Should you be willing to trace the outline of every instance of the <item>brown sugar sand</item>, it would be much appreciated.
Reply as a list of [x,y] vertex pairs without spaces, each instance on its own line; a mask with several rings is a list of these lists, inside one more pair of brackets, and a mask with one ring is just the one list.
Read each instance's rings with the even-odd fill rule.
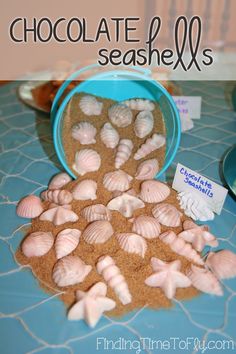
[[[25,265],[30,265],[41,286],[48,292],[53,293],[53,289],[64,292],[60,297],[68,307],[74,303],[76,290],[87,290],[96,282],[105,280],[96,271],[96,264],[100,256],[109,255],[113,258],[127,282],[132,296],[132,302],[126,306],[122,305],[112,289],[109,286],[107,296],[116,301],[116,308],[106,314],[113,316],[119,316],[132,310],[146,306],[153,308],[165,308],[170,307],[172,303],[166,297],[161,289],[148,287],[144,283],[145,279],[153,273],[149,262],[152,256],[168,262],[178,259],[181,261],[181,270],[184,274],[192,263],[185,258],[176,254],[166,245],[158,239],[147,240],[148,248],[144,258],[134,254],[127,253],[121,249],[114,235],[104,244],[91,245],[86,243],[81,235],[79,246],[71,253],[78,256],[87,264],[92,265],[93,269],[81,284],[60,288],[52,281],[52,270],[56,261],[54,246],[45,256],[28,258],[24,256],[19,247],[16,256],[19,262]],[[100,203],[106,205],[113,195],[103,187],[102,180],[105,173],[115,170],[114,165],[115,152],[111,149],[107,149],[100,140],[99,131],[107,119],[106,110],[114,101],[102,99],[104,106],[102,116],[87,117],[78,109],[79,94],[70,101],[66,114],[64,125],[64,145],[68,163],[70,167],[74,161],[74,153],[81,148],[86,148],[71,138],[70,130],[72,125],[79,121],[90,121],[97,129],[96,144],[89,146],[99,152],[102,160],[101,168],[96,172],[88,173],[77,180],[69,183],[63,188],[71,191],[77,182],[86,179],[94,179],[98,184],[97,199],[93,201],[72,201],[72,208],[79,216],[81,210],[86,206]],[[33,220],[31,228],[28,233],[39,231],[51,231],[55,237],[62,230],[68,228],[77,228],[82,231],[89,223],[80,216],[78,221],[74,223],[68,223],[55,227],[51,222],[41,221],[37,218]],[[111,223],[115,233],[124,232],[131,232],[132,223],[116,211],[112,211],[112,218]],[[120,137],[133,139],[135,152],[143,141],[135,136],[131,127],[119,129]],[[198,291],[192,287],[176,290],[176,299],[189,299],[197,295]],[[153,131],[164,134],[165,129],[160,110],[156,107],[154,112],[155,120],[155,127]],[[123,165],[122,169],[133,176],[139,163],[132,158]],[[133,216],[144,215],[150,215],[154,204],[146,204],[145,208],[136,210]],[[161,166],[163,163],[165,150],[162,148],[146,157],[150,158],[157,157]],[[179,210],[175,191],[171,189],[171,195],[164,201],[175,206]],[[161,226],[161,231],[173,230],[177,234],[183,230],[182,226],[175,228]],[[138,194],[140,187],[140,181],[134,179],[130,185]],[[45,210],[48,206],[48,202],[44,202]],[[182,222],[188,218],[183,215]]]

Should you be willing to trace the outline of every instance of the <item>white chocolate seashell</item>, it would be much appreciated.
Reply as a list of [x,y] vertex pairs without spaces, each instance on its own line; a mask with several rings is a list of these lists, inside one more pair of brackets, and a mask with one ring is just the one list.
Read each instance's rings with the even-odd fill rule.
[[144,158],[152,152],[160,148],[164,145],[165,145],[166,140],[164,136],[160,134],[154,133],[151,137],[146,140],[136,152],[134,155],[134,159],[137,160]]
[[185,210],[184,211],[185,215],[189,216],[190,217],[194,220],[198,220],[202,221],[213,220],[214,218],[214,213],[207,203],[201,196],[196,193],[192,192],[187,191],[183,191],[179,193],[177,198],[180,202],[180,208]]
[[62,287],[74,285],[83,282],[83,281],[92,269],[92,265],[87,265],[77,256],[75,256],[69,255],[58,260],[56,264],[54,266],[52,276],[54,282],[60,287]]
[[109,118],[113,124],[117,126],[122,128],[126,127],[131,124],[133,116],[133,114],[130,108],[125,105],[119,103],[111,106],[108,110],[108,114]]
[[153,102],[147,99],[137,98],[133,99],[126,100],[122,102],[121,103],[129,107],[134,110],[144,111],[145,110],[150,111],[154,110],[155,106]]
[[131,302],[132,301],[132,297],[129,290],[128,285],[124,277],[121,273],[119,268],[116,265],[114,260],[109,256],[103,256],[99,258],[97,265],[97,269],[98,273],[102,275],[105,280],[108,284],[114,291],[123,305],[125,305]]
[[23,242],[22,245],[22,250],[23,254],[27,257],[40,257],[44,255],[52,248],[54,241],[54,240],[53,236],[51,232],[44,232],[40,231],[38,232],[34,232],[27,236]]
[[178,238],[174,232],[172,231],[168,231],[164,233],[162,233],[159,237],[161,241],[162,241],[170,247],[172,251],[192,261],[197,264],[201,265],[205,264],[204,263],[202,259],[198,253],[194,250],[190,244],[185,242],[182,238]]
[[120,233],[115,235],[121,248],[125,251],[129,253],[133,253],[138,255],[144,258],[147,248],[147,244],[144,238],[141,237],[141,236],[134,233]]
[[71,206],[67,205],[59,206],[55,204],[52,204],[48,210],[41,214],[40,219],[42,221],[49,221],[51,222],[56,226],[69,222],[76,222],[78,219],[78,215],[74,212],[71,210]]
[[138,180],[144,180],[153,179],[156,175],[159,170],[159,164],[157,159],[150,159],[145,161],[144,161],[141,163],[139,165],[136,172],[135,178]]
[[71,132],[71,134],[74,139],[79,141],[81,145],[91,144],[95,144],[96,142],[95,138],[97,130],[91,123],[87,122],[81,122],[74,125],[73,126]]
[[129,139],[121,139],[118,146],[116,155],[115,160],[115,168],[119,168],[128,160],[131,155],[133,147],[133,144],[131,140]]
[[100,115],[102,111],[103,105],[103,103],[98,101],[95,96],[85,95],[80,99],[79,106],[83,113],[89,116],[96,115]]
[[186,220],[183,222],[183,226],[184,230],[194,229],[195,228],[199,228],[203,230],[204,231],[209,231],[209,229],[208,225],[199,225],[195,224],[192,220]]
[[161,229],[159,222],[154,218],[150,216],[141,215],[137,217],[136,217],[133,222],[132,232],[136,233],[142,236],[147,239],[151,239],[156,238],[160,235]]
[[156,203],[161,202],[167,198],[170,194],[170,189],[166,184],[156,180],[148,180],[143,182],[142,182],[141,186],[140,197],[144,202],[151,203]]
[[60,189],[72,180],[72,179],[68,174],[63,172],[56,175],[52,178],[48,186],[48,189],[54,190],[55,189]]
[[154,120],[153,115],[150,111],[140,111],[136,117],[134,124],[134,130],[137,137],[142,138],[143,138],[149,134],[150,134],[153,129],[154,124]]
[[196,225],[195,227],[191,229],[185,230],[178,234],[178,238],[179,237],[183,238],[186,241],[191,243],[195,250],[196,249],[199,253],[203,250],[206,245],[213,247],[217,247],[218,245],[218,241],[217,241],[215,236],[208,231],[206,231],[200,227]]
[[104,187],[109,191],[125,191],[129,189],[130,187],[130,182],[131,182],[133,178],[125,172],[121,170],[116,170],[118,171],[109,172],[104,175],[103,182]]
[[105,243],[113,234],[114,233],[113,228],[109,221],[103,220],[98,220],[100,221],[95,221],[88,225],[85,229],[83,233],[83,237],[86,242],[90,244],[92,244]]
[[110,221],[111,219],[111,213],[109,209],[105,206],[102,204],[94,204],[96,205],[91,205],[86,207],[81,211],[81,215],[89,222],[100,220],[105,220]]
[[210,252],[207,257],[206,264],[216,276],[220,279],[226,279],[234,277],[236,277],[236,254],[232,252],[229,250],[222,250],[220,251],[214,252]]
[[188,271],[187,275],[192,282],[192,285],[197,289],[205,293],[221,296],[223,295],[223,291],[221,285],[218,280],[214,275],[214,274],[207,270],[207,269],[196,267],[198,266],[191,265],[191,269]]
[[145,204],[138,198],[132,195],[131,195],[127,192],[112,199],[107,205],[108,209],[113,210],[120,212],[123,216],[127,218],[132,217],[133,213],[136,209],[143,208],[145,207]]
[[43,211],[43,206],[41,201],[39,197],[33,195],[29,195],[21,199],[17,205],[16,210],[17,215],[24,218],[35,218],[39,216]]
[[50,190],[50,189],[42,192],[41,195],[42,199],[49,201],[53,203],[62,205],[71,203],[73,199],[72,195],[70,191],[58,189],[59,190]]
[[72,167],[79,175],[83,175],[89,172],[93,172],[99,170],[101,164],[101,160],[100,156],[95,150],[91,149],[83,149],[77,152],[76,153],[75,158],[75,162]]
[[119,141],[119,134],[113,126],[108,122],[109,123],[105,123],[101,130],[100,135],[102,141],[108,149],[109,148],[114,148],[118,145]]
[[163,225],[170,227],[176,227],[180,226],[181,222],[181,218],[182,214],[180,211],[178,211],[176,207],[170,204],[166,203],[160,203],[162,204],[158,204],[152,209],[152,213],[155,218]]
[[90,179],[86,179],[76,184],[72,190],[72,194],[74,199],[77,200],[95,200],[97,197],[96,193],[97,189],[97,182],[94,181]]
[[81,233],[81,231],[77,229],[73,229],[67,228],[69,229],[65,229],[58,233],[56,238],[55,245],[56,258],[59,259],[68,255],[78,246]]

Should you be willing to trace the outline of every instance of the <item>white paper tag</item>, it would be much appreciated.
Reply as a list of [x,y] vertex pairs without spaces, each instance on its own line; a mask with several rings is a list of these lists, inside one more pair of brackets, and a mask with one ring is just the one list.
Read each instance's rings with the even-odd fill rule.
[[190,169],[179,163],[178,163],[175,174],[172,186],[177,192],[187,191],[196,193],[197,194],[204,199],[211,210],[218,214],[220,214],[226,197],[228,192],[227,189],[217,184],[209,179]]
[[180,113],[181,114],[183,115],[187,114],[193,119],[200,119],[201,115],[201,106],[202,98],[199,96],[173,96],[173,98]]

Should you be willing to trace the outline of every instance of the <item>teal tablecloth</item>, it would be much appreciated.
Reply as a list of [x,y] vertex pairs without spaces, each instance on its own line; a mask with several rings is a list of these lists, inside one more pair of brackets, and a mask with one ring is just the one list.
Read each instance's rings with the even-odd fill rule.
[[[142,353],[146,350],[139,351],[139,345],[145,337],[150,339],[143,340],[147,346],[146,351],[152,353],[193,353],[198,351],[194,346],[204,339],[211,348],[215,344],[215,349],[206,349],[203,353],[236,353],[236,280],[225,281],[225,292],[223,297],[214,297],[207,295],[202,295],[194,300],[181,303],[176,301],[176,306],[171,310],[154,311],[146,309],[128,315],[118,320],[102,319],[96,329],[90,330],[83,322],[67,322],[64,305],[54,296],[50,296],[40,289],[30,270],[18,265],[13,256],[24,234],[23,230],[28,221],[16,217],[15,207],[19,199],[29,193],[39,194],[41,190],[45,189],[51,176],[60,170],[52,143],[49,118],[45,115],[35,112],[20,102],[16,94],[18,83],[11,83],[0,88],[0,176],[1,180],[0,191],[0,214],[1,220],[0,243],[0,354],[40,353],[46,354],[53,353],[61,354],[68,353]],[[236,142],[236,116],[233,112],[230,103],[225,96],[226,83],[203,82],[187,83],[180,83],[185,95],[201,95],[203,99],[202,116],[201,120],[195,122],[194,129],[182,135],[181,145],[174,162],[168,173],[168,178],[173,174],[176,163],[180,162],[221,184],[221,160],[227,149]],[[216,216],[215,220],[209,223],[213,233],[220,237],[220,248],[228,248],[236,252],[236,228],[235,224],[236,201],[228,194],[221,216]],[[111,350],[112,342],[108,343],[104,340],[117,341],[115,348]],[[125,346],[124,340],[131,340]],[[155,344],[151,340],[162,341]],[[123,344],[123,349],[118,345]],[[235,350],[231,349],[234,344]]]

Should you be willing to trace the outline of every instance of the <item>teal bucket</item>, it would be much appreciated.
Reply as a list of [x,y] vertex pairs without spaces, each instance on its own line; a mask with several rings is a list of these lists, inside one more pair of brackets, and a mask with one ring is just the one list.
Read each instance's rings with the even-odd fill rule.
[[178,110],[172,98],[163,86],[151,78],[149,70],[130,67],[130,70],[108,70],[97,74],[93,74],[69,92],[65,98],[60,102],[61,98],[71,81],[78,79],[80,75],[92,70],[98,66],[90,65],[76,72],[65,81],[58,91],[53,102],[51,113],[54,146],[59,160],[67,173],[76,180],[77,177],[67,164],[62,140],[63,118],[63,114],[68,103],[74,94],[83,92],[89,94],[100,96],[104,98],[112,99],[117,101],[121,101],[133,98],[144,98],[158,102],[162,113],[166,128],[166,152],[164,164],[156,176],[159,178],[166,170],[170,165],[174,158],[180,142],[181,130],[180,120]]

